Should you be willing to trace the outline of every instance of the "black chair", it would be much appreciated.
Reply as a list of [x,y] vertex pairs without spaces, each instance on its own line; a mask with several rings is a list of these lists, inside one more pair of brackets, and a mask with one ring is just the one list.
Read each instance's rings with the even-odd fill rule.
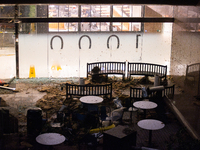
[[133,102],[130,98],[126,98],[125,101],[124,107],[124,111],[130,112],[130,121],[132,124],[132,113],[137,111],[138,109],[134,107],[133,106]]
[[[110,112],[110,107],[106,106],[102,106],[101,105],[100,110],[99,116],[100,126],[102,126],[103,121],[109,121],[109,125],[111,121],[110,113],[109,115]],[[108,109],[109,111],[109,112],[107,111]]]

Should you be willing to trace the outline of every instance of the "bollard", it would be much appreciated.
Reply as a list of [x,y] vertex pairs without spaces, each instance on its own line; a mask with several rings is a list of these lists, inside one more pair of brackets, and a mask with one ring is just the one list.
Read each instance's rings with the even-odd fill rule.
[[42,128],[42,111],[39,109],[29,109],[27,112],[27,134],[30,135],[37,135],[41,132]]

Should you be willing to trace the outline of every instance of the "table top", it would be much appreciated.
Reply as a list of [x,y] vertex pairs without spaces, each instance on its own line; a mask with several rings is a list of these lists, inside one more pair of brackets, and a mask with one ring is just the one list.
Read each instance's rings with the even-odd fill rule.
[[152,109],[157,107],[157,104],[153,102],[149,101],[136,101],[138,102],[134,102],[133,105],[134,107],[142,109]]
[[84,96],[80,98],[80,101],[84,103],[91,104],[97,104],[103,102],[103,98],[102,98],[98,96]]
[[41,144],[44,145],[57,145],[63,143],[65,141],[65,137],[63,135],[56,133],[43,133],[45,134],[41,134],[36,137],[36,141]]
[[143,120],[142,120],[137,123],[139,127],[140,127],[144,129],[151,130],[157,130],[161,129],[166,125],[164,123],[158,120],[152,119],[145,119]]

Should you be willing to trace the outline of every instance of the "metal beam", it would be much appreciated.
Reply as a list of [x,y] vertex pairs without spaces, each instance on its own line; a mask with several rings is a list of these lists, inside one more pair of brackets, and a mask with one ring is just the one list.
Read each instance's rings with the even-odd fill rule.
[[66,0],[47,0],[49,1],[43,0],[36,0],[32,1],[22,0],[7,0],[0,2],[2,4],[67,4],[65,3],[72,4],[149,4],[166,5],[198,5],[199,1],[200,0],[122,0],[94,0]]
[[0,19],[0,23],[17,23],[15,22],[22,23],[35,23],[48,22],[46,23],[53,22],[174,22],[174,18],[143,18],[137,17],[139,18],[19,18],[14,20],[12,19]]

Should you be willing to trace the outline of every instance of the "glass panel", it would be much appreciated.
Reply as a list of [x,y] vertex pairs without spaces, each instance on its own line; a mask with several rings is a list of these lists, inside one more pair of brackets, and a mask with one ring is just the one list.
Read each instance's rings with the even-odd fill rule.
[[88,22],[84,22],[86,23],[81,23],[81,31],[90,31],[90,23]]
[[49,17],[58,17],[58,7],[59,9],[58,5],[49,5]]
[[14,24],[6,23],[0,23],[0,58],[1,64],[0,68],[1,72],[1,79],[5,79],[14,77],[15,75],[16,77],[16,63],[15,46],[15,36],[14,31],[15,33],[15,28]]
[[100,5],[92,5],[91,8],[91,17],[100,17],[101,15],[101,9]]
[[131,15],[131,5],[123,5],[122,10],[122,16],[125,17],[130,17]]
[[122,17],[122,6],[120,5],[117,5],[113,6],[113,17]]
[[20,33],[29,34],[36,34],[37,33],[36,28],[38,30],[36,26],[38,25],[35,23],[22,23],[20,24],[19,25],[19,31]]
[[59,26],[59,30],[58,28],[59,32],[64,32],[68,31],[68,23],[60,23],[58,24]]
[[149,5],[145,6],[145,17],[173,17],[173,6],[167,5]]
[[58,23],[49,23],[49,32],[58,32]]
[[131,31],[131,23],[127,22],[126,23],[122,23],[122,31]]
[[0,33],[15,33],[15,25],[14,24],[2,23],[0,25]]
[[[19,26],[19,33],[26,34],[35,34],[44,33],[48,33],[50,31],[58,31],[58,26],[57,24],[59,23],[20,23]],[[14,34],[14,28],[14,24],[9,24],[9,26],[10,26],[11,25],[13,26],[13,32]],[[55,24],[54,28],[51,27]],[[9,31],[9,33],[11,29],[10,28],[10,27],[9,27]],[[50,26],[51,28],[48,27]]]
[[26,17],[35,18],[36,16],[36,5],[20,5],[18,9],[19,9],[19,17]]
[[14,35],[13,33],[15,32],[15,28],[14,24],[10,24],[2,23],[0,25],[0,47],[10,47],[14,46]]
[[110,31],[110,23],[108,22],[101,22],[101,31]]
[[92,22],[91,25],[91,31],[100,31],[100,23],[94,22]]
[[141,31],[141,23],[132,23],[132,31]]
[[49,17],[78,17],[78,5],[49,5]]
[[69,5],[69,17],[78,17],[78,5]]
[[68,5],[59,5],[59,17],[68,17],[69,16]]
[[121,31],[121,23],[119,22],[114,22],[113,25],[113,31]]
[[37,26],[36,30],[37,28],[37,34],[42,33],[48,33],[49,31],[49,23],[38,23],[36,24]]
[[13,6],[1,6],[0,4],[0,17],[14,17],[15,15],[14,11],[15,13],[15,7]]
[[141,17],[141,9],[142,11],[141,7],[142,8],[141,6],[127,5],[122,5],[124,6],[119,5],[115,5],[114,7],[113,5],[113,17]]
[[49,32],[63,32],[74,31],[78,31],[78,23],[49,23]]
[[110,17],[110,5],[101,5],[101,17]]
[[82,5],[81,8],[81,17],[91,17],[90,5]]
[[141,17],[142,11],[142,6],[132,6],[131,9],[132,7],[131,16],[132,17]]
[[78,31],[78,23],[69,23],[69,31]]
[[48,17],[48,5],[37,5],[37,17],[41,17],[46,18]]

